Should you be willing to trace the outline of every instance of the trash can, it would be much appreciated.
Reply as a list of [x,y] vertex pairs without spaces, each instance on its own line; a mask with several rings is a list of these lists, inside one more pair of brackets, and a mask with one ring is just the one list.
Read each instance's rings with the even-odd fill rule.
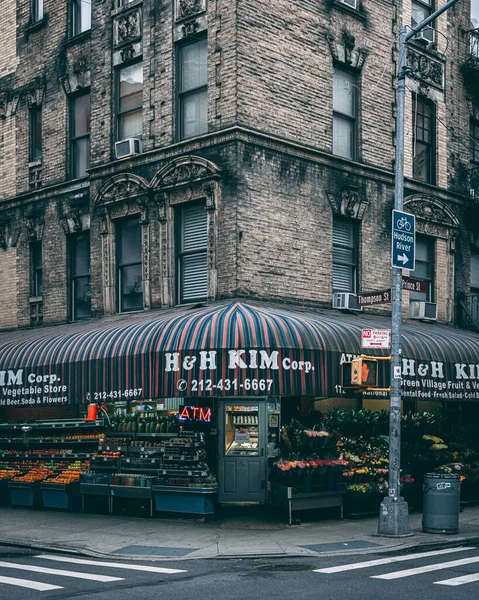
[[423,508],[423,532],[430,533],[435,533],[454,534],[459,532],[460,484],[460,476],[455,474],[441,474],[429,473],[424,475],[423,492],[424,505]]

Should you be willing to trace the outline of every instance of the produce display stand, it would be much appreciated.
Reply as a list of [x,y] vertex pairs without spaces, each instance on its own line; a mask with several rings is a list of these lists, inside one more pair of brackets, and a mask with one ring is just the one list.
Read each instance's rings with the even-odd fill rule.
[[20,506],[38,508],[42,506],[42,496],[40,486],[40,481],[27,482],[25,481],[15,481],[9,480],[8,485],[11,503],[14,506]]
[[9,504],[10,502],[10,498],[8,484],[9,480],[7,479],[2,479],[4,480],[0,480],[0,506],[5,506]]
[[109,484],[80,483],[81,505],[83,511],[85,511],[86,504],[85,497],[98,498],[98,497],[107,498],[108,509],[108,513],[111,514],[112,512],[112,498],[110,494],[110,488]]
[[301,486],[289,487],[273,481],[272,484],[272,494],[273,504],[277,506],[288,506],[288,517],[289,525],[291,525],[293,520],[293,513],[298,511],[322,509],[326,508],[337,507],[340,509],[340,518],[343,518],[343,503],[346,487],[344,484],[336,484],[332,486],[313,486],[312,488]]
[[80,488],[80,484],[77,482],[73,482],[66,484],[51,483],[47,481],[42,481],[40,487],[42,492],[43,502],[43,506],[46,508],[62,509],[70,511],[78,511],[81,505]]
[[217,487],[206,488],[196,487],[179,487],[167,485],[155,485],[151,487],[155,497],[155,509],[159,512],[164,512],[183,513],[201,515],[213,515],[215,511],[215,502],[217,491]]
[[113,514],[114,504],[114,498],[125,498],[141,500],[148,500],[150,507],[150,516],[153,517],[153,503],[152,488],[150,487],[129,486],[115,485],[110,485],[111,511]]

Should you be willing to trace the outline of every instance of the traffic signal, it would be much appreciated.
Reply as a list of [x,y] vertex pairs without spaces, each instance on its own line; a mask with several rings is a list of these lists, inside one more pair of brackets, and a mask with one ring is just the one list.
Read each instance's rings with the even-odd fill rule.
[[351,362],[342,364],[342,388],[359,388],[378,387],[378,360],[371,358],[354,358]]

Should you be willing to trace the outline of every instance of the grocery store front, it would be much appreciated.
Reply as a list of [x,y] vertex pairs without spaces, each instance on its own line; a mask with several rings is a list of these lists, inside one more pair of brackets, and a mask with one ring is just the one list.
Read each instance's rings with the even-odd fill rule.
[[[179,496],[156,501],[157,511],[177,506],[183,488],[199,489],[212,479],[208,467],[216,474],[218,501],[226,503],[265,503],[268,498],[268,468],[278,457],[278,443],[282,424],[324,399],[348,400],[341,381],[341,363],[361,354],[361,328],[388,328],[389,319],[364,315],[346,315],[331,311],[315,311],[249,302],[232,302],[188,309],[182,308],[105,318],[98,321],[3,334],[0,349],[0,421],[35,419],[39,411],[54,408],[58,419],[76,407],[82,417],[91,404],[103,404],[111,426],[105,435],[122,440],[113,456],[103,455],[103,463],[114,460],[115,480],[149,470],[161,488],[175,487]],[[403,397],[410,401],[479,401],[479,337],[446,327],[405,325],[403,339]],[[179,438],[163,442],[162,456],[153,454],[153,448],[162,435],[172,437],[178,431]],[[379,386],[388,385],[389,367],[380,363]],[[186,445],[179,429],[192,432]],[[182,468],[185,463],[196,459],[196,467]],[[123,454],[138,446],[138,455]],[[370,401],[384,401],[379,394]],[[379,356],[387,351],[373,351]]]

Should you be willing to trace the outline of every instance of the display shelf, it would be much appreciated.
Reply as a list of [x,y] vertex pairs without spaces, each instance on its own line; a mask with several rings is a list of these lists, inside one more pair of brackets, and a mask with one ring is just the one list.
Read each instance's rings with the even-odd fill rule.
[[105,445],[99,445],[97,450],[101,452],[104,451],[121,452],[126,453],[128,450],[129,446],[125,446]]
[[20,506],[33,507],[37,508],[42,506],[42,496],[40,486],[40,481],[29,482],[13,481],[9,480],[8,485],[10,496],[11,504],[15,506]]
[[128,486],[118,485],[114,485],[110,484],[110,495],[113,496],[127,498],[133,498],[151,500],[152,498],[152,487]]
[[103,484],[97,483],[86,483],[80,482],[80,493],[83,495],[106,496],[110,496],[110,485],[107,483]]
[[174,476],[195,477],[204,477],[208,476],[208,469],[203,470],[197,469],[170,469],[166,468],[166,469],[160,467],[159,470],[160,475]]
[[203,516],[215,514],[215,499],[217,491],[217,487],[192,488],[173,486],[155,485],[151,487],[155,498],[155,509],[159,512],[181,513],[201,515]]
[[13,430],[22,431],[24,427],[29,427],[33,429],[55,429],[78,428],[104,427],[104,420],[102,419],[95,421],[87,421],[74,419],[76,420],[46,421],[27,422],[20,424],[10,424],[6,423],[0,424],[0,430]]
[[88,459],[92,457],[94,453],[62,453],[54,454],[46,453],[42,454],[26,453],[10,453],[10,454],[1,455],[0,459],[9,458],[13,458],[30,459],[34,458],[45,459],[47,458],[52,459],[62,459],[69,458],[84,459]]
[[79,482],[73,482],[66,484],[62,484],[47,482],[41,482],[40,488],[42,493],[43,506],[46,508],[62,509],[66,510],[75,511],[79,510],[81,505],[80,488]]

